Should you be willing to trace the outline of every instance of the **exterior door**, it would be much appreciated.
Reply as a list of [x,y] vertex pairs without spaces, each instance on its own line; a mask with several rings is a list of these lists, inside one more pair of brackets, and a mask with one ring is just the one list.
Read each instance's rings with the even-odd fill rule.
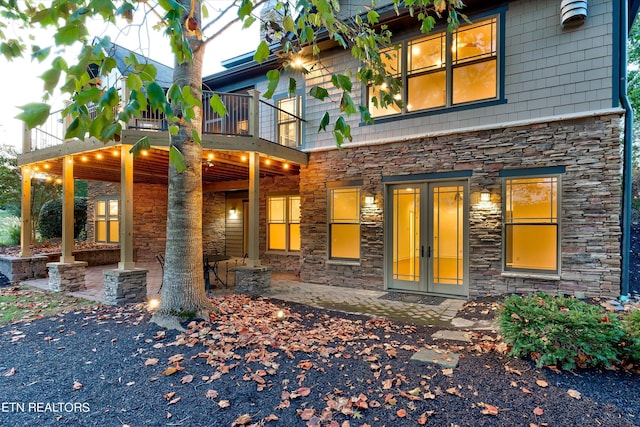
[[468,205],[466,180],[458,182],[428,182],[388,185],[387,190],[387,230],[386,277],[388,289],[425,293],[433,293],[463,296],[468,296],[468,270],[467,266],[468,254],[466,234]]

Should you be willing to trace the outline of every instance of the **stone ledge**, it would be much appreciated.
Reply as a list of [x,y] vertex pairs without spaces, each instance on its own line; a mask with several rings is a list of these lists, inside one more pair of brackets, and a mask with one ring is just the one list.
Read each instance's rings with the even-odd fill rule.
[[114,269],[110,270],[105,270],[103,274],[105,303],[111,305],[124,305],[122,304],[145,302],[147,295],[147,276],[148,270],[144,269],[123,270],[121,269]]
[[56,292],[75,292],[86,289],[85,274],[88,263],[84,261],[75,261],[71,263],[51,262],[46,264],[49,271],[49,290]]
[[235,273],[235,293],[238,294],[261,295],[268,291],[271,287],[271,273],[273,268],[269,266],[257,266],[255,267],[241,266],[233,269]]
[[29,257],[0,256],[0,273],[6,277],[9,282],[15,282],[23,280],[43,278],[47,276],[47,257],[42,255],[36,255]]

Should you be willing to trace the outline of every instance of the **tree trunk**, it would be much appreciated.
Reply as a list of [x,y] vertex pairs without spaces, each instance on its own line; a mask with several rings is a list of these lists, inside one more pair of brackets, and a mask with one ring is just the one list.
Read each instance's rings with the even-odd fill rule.
[[[182,118],[178,121],[179,133],[171,136],[171,146],[176,148],[183,154],[187,170],[178,173],[175,165],[169,164],[166,244],[165,263],[160,307],[151,320],[164,328],[182,329],[179,321],[191,318],[201,318],[208,319],[213,306],[207,297],[204,288],[202,234],[202,146],[193,139],[192,132],[193,128],[201,135],[202,123],[202,110],[201,105],[195,108],[195,118],[189,123]],[[202,63],[204,52],[204,45],[195,37],[189,39],[193,55],[192,60],[181,64],[176,60],[174,71],[173,82],[182,87],[189,85],[193,94],[201,94],[202,82]],[[200,26],[200,2],[196,0],[194,17]],[[180,105],[172,105],[177,116],[182,117]],[[188,10],[192,4],[189,0],[182,0]]]

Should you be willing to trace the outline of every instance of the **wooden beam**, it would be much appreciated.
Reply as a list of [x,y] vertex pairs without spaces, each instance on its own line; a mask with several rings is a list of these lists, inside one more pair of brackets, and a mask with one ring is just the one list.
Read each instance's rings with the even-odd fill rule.
[[54,146],[38,150],[20,154],[17,158],[18,167],[19,166],[46,161],[56,158],[67,156],[71,156],[82,153],[95,150],[99,150],[115,146],[120,144],[113,141],[103,142],[93,138],[83,141],[76,139]]
[[245,190],[249,190],[249,180],[237,180],[233,181],[217,182],[213,183],[203,184],[203,193],[218,192],[230,191]]

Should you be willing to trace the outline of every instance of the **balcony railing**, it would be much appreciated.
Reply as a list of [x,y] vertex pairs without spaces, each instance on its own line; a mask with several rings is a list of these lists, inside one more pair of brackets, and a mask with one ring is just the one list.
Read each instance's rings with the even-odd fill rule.
[[[278,135],[276,120],[278,114],[285,114],[295,121],[297,129],[302,129],[303,119],[280,109],[251,95],[243,94],[217,93],[226,107],[227,113],[223,116],[218,115],[210,106],[209,101],[214,93],[206,90],[203,94],[202,129],[203,136],[208,134],[251,137],[255,136],[269,141],[299,148],[299,144],[292,144],[290,140]],[[67,123],[62,114],[62,109],[51,114],[48,120],[44,125],[35,128],[30,132],[31,142],[25,141],[23,152],[34,151],[58,145],[65,143],[64,135]],[[130,129],[157,131],[164,131],[168,130],[168,123],[163,112],[149,108],[143,111],[140,118],[132,118],[126,127]],[[253,126],[254,115],[258,125]],[[252,108],[255,113],[252,117]]]

